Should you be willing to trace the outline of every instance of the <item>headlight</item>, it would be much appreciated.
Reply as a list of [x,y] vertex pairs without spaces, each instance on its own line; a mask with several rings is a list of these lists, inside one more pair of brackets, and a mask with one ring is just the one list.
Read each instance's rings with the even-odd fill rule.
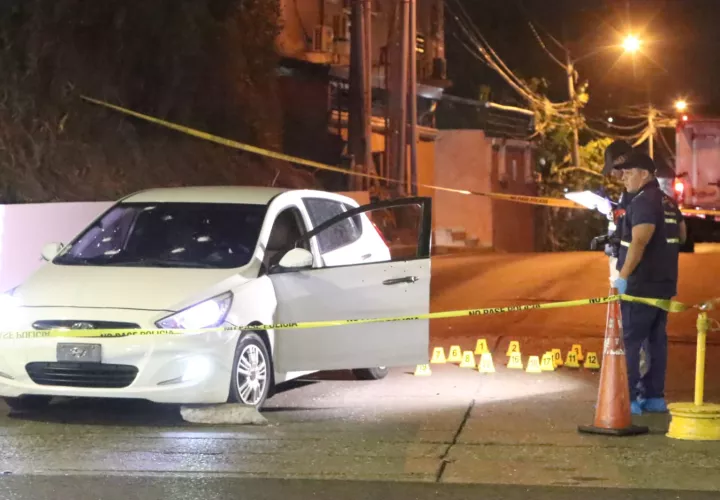
[[161,328],[168,329],[199,329],[216,327],[223,323],[229,311],[233,297],[231,292],[226,293],[199,303],[158,321],[156,325]]

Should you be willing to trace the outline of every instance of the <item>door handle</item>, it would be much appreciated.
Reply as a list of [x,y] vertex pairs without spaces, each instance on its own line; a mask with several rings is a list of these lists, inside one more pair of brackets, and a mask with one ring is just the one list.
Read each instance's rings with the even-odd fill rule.
[[383,281],[384,286],[385,285],[390,285],[406,283],[413,283],[419,280],[416,276],[406,276],[408,277],[390,279]]

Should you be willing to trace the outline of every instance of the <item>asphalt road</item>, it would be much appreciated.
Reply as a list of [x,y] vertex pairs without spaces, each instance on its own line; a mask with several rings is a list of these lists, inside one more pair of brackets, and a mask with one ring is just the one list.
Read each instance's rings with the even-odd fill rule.
[[[520,340],[523,355],[541,354],[554,346],[566,351],[577,342],[600,353],[606,312],[602,305],[562,311],[517,313],[501,316],[438,321],[432,324],[432,346],[457,343],[472,350],[477,338],[488,338],[498,371],[491,376],[449,365],[433,365],[432,377],[413,377],[411,367],[396,369],[383,381],[356,381],[346,372],[328,373],[286,385],[268,404],[265,413],[269,426],[203,426],[183,422],[176,407],[137,402],[61,401],[43,413],[10,415],[0,402],[0,475],[0,499],[44,498],[111,499],[267,498],[398,498],[562,499],[584,495],[611,499],[718,498],[709,492],[720,492],[720,443],[698,443],[667,439],[668,415],[641,416],[633,421],[651,427],[651,434],[626,440],[578,434],[576,426],[592,422],[599,378],[595,371],[562,369],[552,373],[532,374],[503,368],[508,340]],[[606,261],[600,253],[476,256],[433,259],[433,310],[494,306],[606,295]],[[668,395],[671,401],[692,401],[695,340],[693,313],[672,318]],[[694,302],[720,294],[717,282],[720,260],[712,254],[682,255],[680,300]],[[720,345],[711,337],[705,399],[720,402],[720,364],[711,364],[720,354]]]
[[[324,500],[371,500],[382,499],[405,500],[465,500],[469,499],[488,500],[577,500],[580,492],[572,489],[557,487],[530,487],[483,485],[437,485],[382,482],[368,482],[261,479],[219,478],[206,477],[202,478],[94,477],[39,477],[29,481],[22,478],[0,478],[0,498],[7,500],[37,500],[41,498],[93,499],[102,500],[137,500],[170,498],[174,500],[220,500],[239,498],[257,500],[301,499]],[[720,493],[652,490],[625,490],[590,488],[580,493],[587,498],[601,498],[605,500],[708,500],[720,498]]]
[[[571,253],[521,254],[483,254],[464,256],[446,256],[433,258],[432,295],[432,310],[437,311],[562,301],[605,296],[609,294],[609,277],[608,260],[602,252],[576,252]],[[596,305],[556,310],[522,312],[494,316],[470,317],[434,321],[432,327],[433,339],[437,342],[470,336],[482,336],[503,341],[512,336],[519,338],[590,339],[603,339],[607,306]],[[720,296],[720,254],[714,253],[681,254],[679,292],[677,299],[690,305]],[[669,320],[668,333],[674,340],[694,342],[696,337],[696,312],[688,311],[680,314],[672,314]],[[710,342],[720,342],[720,336],[711,336]]]

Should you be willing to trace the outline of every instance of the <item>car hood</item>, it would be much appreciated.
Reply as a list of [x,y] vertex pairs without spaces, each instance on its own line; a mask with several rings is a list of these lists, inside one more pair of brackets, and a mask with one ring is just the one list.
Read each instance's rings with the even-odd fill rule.
[[174,311],[246,282],[236,269],[200,269],[68,266],[46,264],[13,292],[25,307],[73,307],[134,309]]

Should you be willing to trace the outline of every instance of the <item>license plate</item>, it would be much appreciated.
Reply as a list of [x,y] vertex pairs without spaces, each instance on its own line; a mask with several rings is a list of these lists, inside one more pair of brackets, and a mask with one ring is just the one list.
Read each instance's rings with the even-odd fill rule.
[[101,363],[101,344],[69,343],[61,343],[57,345],[57,362],[73,362],[96,363]]

